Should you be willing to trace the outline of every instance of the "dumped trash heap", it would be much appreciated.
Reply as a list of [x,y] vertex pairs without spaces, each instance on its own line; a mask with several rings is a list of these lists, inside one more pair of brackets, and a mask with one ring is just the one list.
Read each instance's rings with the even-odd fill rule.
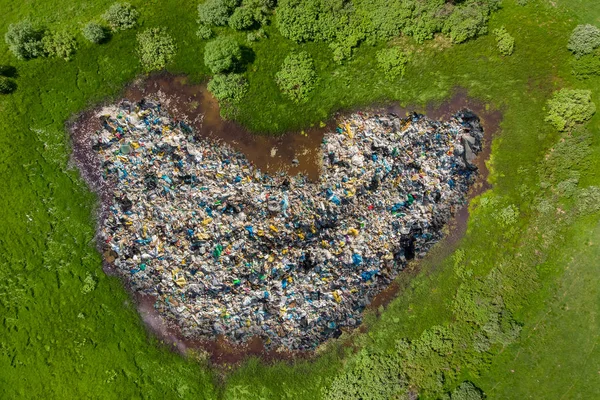
[[114,195],[101,222],[101,238],[114,258],[114,266],[134,290],[155,296],[158,313],[179,326],[184,335],[209,339],[221,334],[238,343],[257,335],[265,339],[266,345],[291,349],[313,349],[329,337],[338,336],[342,327],[357,327],[363,310],[377,293],[387,286],[411,259],[421,257],[442,235],[441,229],[464,200],[477,171],[472,160],[480,150],[483,133],[477,117],[467,110],[442,123],[416,114],[408,118],[387,115],[356,113],[342,120],[335,131],[325,135],[322,145],[322,168],[319,182],[311,182],[302,176],[291,177],[282,172],[272,177],[253,167],[245,157],[228,146],[197,137],[188,125],[169,116],[157,103],[146,101],[136,104],[125,101],[102,119],[104,129],[95,133],[93,147],[102,164],[104,184]]

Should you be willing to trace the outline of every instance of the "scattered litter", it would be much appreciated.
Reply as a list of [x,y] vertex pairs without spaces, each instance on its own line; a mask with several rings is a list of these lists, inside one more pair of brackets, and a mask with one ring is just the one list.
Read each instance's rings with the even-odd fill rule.
[[389,285],[411,259],[422,257],[443,235],[441,231],[457,208],[465,204],[466,194],[476,175],[475,156],[480,150],[483,133],[477,117],[466,109],[444,122],[434,121],[416,113],[406,119],[389,114],[356,113],[340,121],[337,129],[323,137],[320,181],[312,182],[302,175],[292,177],[281,173],[269,175],[255,168],[242,154],[223,144],[196,137],[188,125],[171,117],[156,101],[146,100],[139,103],[124,101],[101,117],[103,128],[94,135],[93,148],[102,162],[104,183],[113,195],[106,217],[101,220],[101,237],[113,265],[136,291],[157,296],[155,307],[166,318],[178,324],[185,336],[213,338],[220,334],[240,343],[258,334],[270,346],[284,346],[290,349],[313,349],[329,337],[338,337],[342,328],[360,325],[362,312],[376,294]]

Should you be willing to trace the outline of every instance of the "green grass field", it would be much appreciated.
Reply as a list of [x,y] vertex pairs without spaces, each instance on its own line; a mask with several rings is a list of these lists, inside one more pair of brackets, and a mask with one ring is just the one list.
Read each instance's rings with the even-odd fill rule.
[[[553,91],[566,87],[592,90],[595,103],[600,106],[600,77],[579,81],[571,75],[571,55],[565,47],[572,29],[579,23],[600,23],[600,7],[592,0],[531,0],[524,7],[507,0],[490,20],[490,31],[503,25],[516,38],[515,53],[509,57],[499,56],[492,34],[452,47],[444,38],[418,45],[405,38],[400,43],[415,50],[404,78],[391,82],[374,65],[375,52],[387,44],[359,47],[353,59],[342,65],[334,63],[327,45],[316,43],[298,45],[280,36],[275,25],[267,27],[268,39],[249,44],[256,58],[247,68],[250,89],[237,111],[237,120],[257,132],[274,133],[303,128],[326,119],[336,110],[392,101],[419,107],[448,98],[456,87],[465,88],[471,96],[504,113],[500,131],[493,143],[489,179],[494,188],[472,202],[468,229],[453,255],[442,261],[429,256],[421,262],[417,272],[400,276],[401,295],[378,315],[367,315],[368,333],[353,336],[355,350],[339,354],[335,342],[314,361],[272,365],[253,360],[231,371],[214,371],[203,362],[180,356],[148,335],[119,280],[104,275],[94,241],[94,197],[69,163],[69,147],[65,124],[75,114],[103,100],[116,99],[124,86],[143,73],[135,53],[135,30],[117,33],[108,43],[99,46],[86,43],[78,31],[89,20],[97,20],[113,1],[93,0],[76,4],[65,0],[12,2],[1,0],[0,33],[5,33],[9,24],[27,18],[53,29],[68,29],[78,34],[79,49],[71,62],[44,58],[18,62],[0,42],[0,63],[17,67],[17,91],[0,97],[0,377],[0,398],[169,398],[277,399],[356,398],[389,398],[417,390],[423,398],[435,398],[469,379],[493,399],[600,399],[600,279],[597,272],[600,265],[600,196],[589,187],[600,186],[600,112],[585,125],[589,133],[561,134],[545,122],[545,103]],[[168,70],[200,82],[209,75],[203,63],[204,42],[196,37],[196,2],[171,1],[131,1],[141,11],[141,27],[166,26],[178,43],[178,53]],[[307,103],[297,106],[279,93],[273,77],[288,52],[301,47],[314,57],[320,82]],[[556,190],[571,171],[578,171],[578,181],[567,190]],[[81,291],[89,274],[98,282],[92,292]],[[481,350],[480,335],[493,333],[493,341]],[[522,327],[518,337],[507,338],[515,326]]]

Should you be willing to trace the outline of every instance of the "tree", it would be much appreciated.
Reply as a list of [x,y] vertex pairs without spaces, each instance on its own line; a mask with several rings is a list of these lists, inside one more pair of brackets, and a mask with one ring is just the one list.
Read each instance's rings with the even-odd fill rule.
[[588,24],[584,25],[579,25],[573,30],[567,46],[570,51],[573,52],[576,57],[580,57],[584,55],[592,53],[594,49],[600,47],[600,29],[595,26]]
[[167,32],[165,28],[149,28],[137,35],[138,45],[138,52],[142,66],[147,71],[163,69],[173,58],[177,49],[174,39]]
[[129,3],[114,3],[103,16],[113,31],[118,31],[133,28],[136,24],[139,17],[139,12]]
[[546,121],[549,122],[560,131],[564,131],[572,128],[578,123],[582,123],[590,119],[596,111],[596,107],[591,98],[591,90],[585,90],[563,89],[554,93],[552,98],[547,102],[548,110]]
[[206,44],[204,55],[204,64],[214,73],[218,73],[232,70],[240,61],[242,57],[242,52],[238,43],[232,37],[219,37]]
[[239,30],[244,30],[249,28],[253,26],[255,22],[253,15],[253,11],[248,8],[244,7],[238,7],[229,18],[229,25],[232,29]]
[[4,76],[0,76],[0,94],[8,94],[12,92],[16,89],[16,85],[14,81],[13,80],[9,78]]
[[515,40],[506,30],[504,26],[500,28],[494,30],[494,34],[496,38],[498,50],[502,55],[509,56],[513,53]]
[[409,55],[397,47],[383,49],[377,52],[376,59],[379,67],[385,74],[388,79],[394,79],[405,74],[406,65],[409,60]]
[[466,3],[463,5],[457,6],[449,17],[445,22],[443,32],[449,34],[450,38],[453,43],[462,43],[479,35],[487,33],[487,22],[489,18],[489,11],[483,7],[479,7],[473,3]]
[[308,100],[308,94],[313,90],[316,79],[316,74],[313,61],[309,54],[305,51],[298,53],[291,53],[285,59],[280,69],[276,74],[276,81],[281,91],[294,102],[299,103],[304,102]]
[[14,24],[10,24],[7,32],[5,35],[5,40],[11,52],[19,59],[29,59],[44,55],[42,39],[43,35],[43,31],[34,27],[28,19]]
[[232,73],[230,74],[217,74],[210,80],[207,86],[208,90],[220,101],[238,102],[246,93],[248,85],[247,80],[241,75]]
[[99,44],[105,41],[109,37],[104,27],[96,23],[91,22],[86,24],[82,30],[82,33],[85,39],[92,43]]
[[52,57],[59,57],[69,61],[77,48],[77,43],[75,37],[71,34],[65,31],[60,31],[62,32],[53,33],[46,35],[42,39],[44,50],[47,56]]
[[222,26],[227,25],[230,16],[239,4],[239,0],[208,0],[198,6],[199,23],[206,25]]

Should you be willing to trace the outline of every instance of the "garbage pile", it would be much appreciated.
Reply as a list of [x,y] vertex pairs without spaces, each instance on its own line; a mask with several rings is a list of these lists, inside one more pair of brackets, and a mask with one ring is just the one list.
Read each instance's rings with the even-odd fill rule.
[[335,131],[323,136],[321,177],[318,182],[311,182],[305,177],[263,173],[228,145],[199,138],[185,122],[174,119],[156,102],[146,100],[136,104],[124,101],[102,118],[103,129],[93,135],[93,147],[102,164],[104,183],[114,196],[100,227],[102,241],[110,250],[114,266],[134,290],[156,296],[155,309],[168,320],[177,324],[185,336],[211,338],[221,335],[240,343],[256,335],[263,337],[267,346],[291,349],[313,349],[329,337],[337,337],[342,327],[354,327],[361,323],[361,313],[377,293],[386,287],[411,259],[421,257],[443,236],[441,229],[463,203],[477,172],[472,160],[481,149],[483,133],[476,115],[463,110],[444,123],[415,114],[408,118],[358,112],[342,120]]

